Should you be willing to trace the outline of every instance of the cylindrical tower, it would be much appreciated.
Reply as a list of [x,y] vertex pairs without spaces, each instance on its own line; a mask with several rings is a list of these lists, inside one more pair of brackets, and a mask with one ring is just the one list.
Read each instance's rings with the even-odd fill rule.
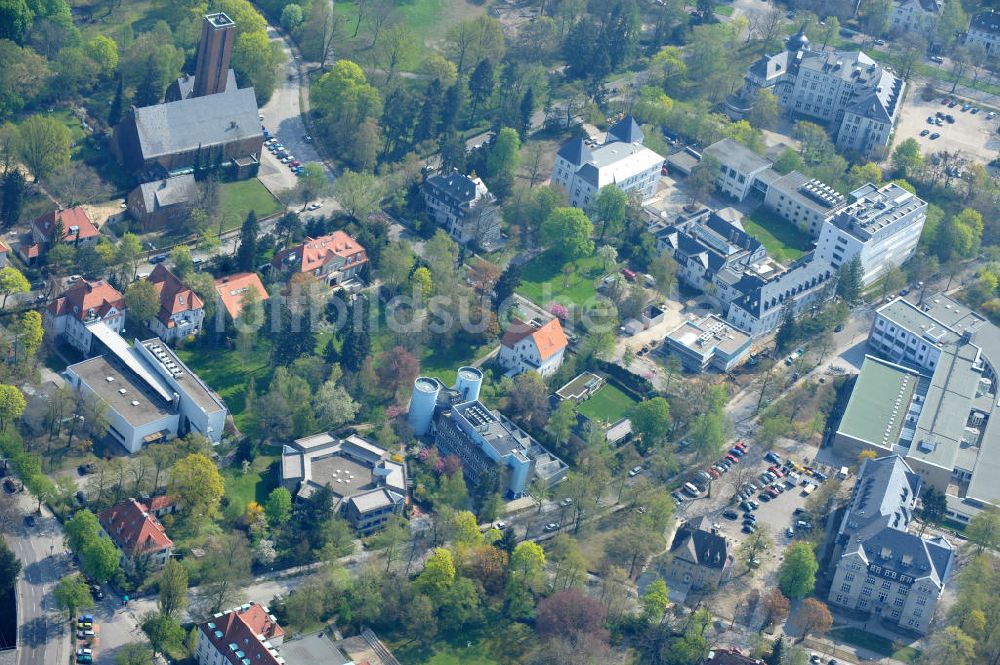
[[467,366],[463,366],[457,372],[457,378],[455,390],[461,394],[464,401],[472,401],[478,399],[483,378],[483,373],[478,368]]
[[429,431],[441,385],[435,379],[427,377],[418,377],[414,383],[408,414],[408,422],[416,436],[424,436]]

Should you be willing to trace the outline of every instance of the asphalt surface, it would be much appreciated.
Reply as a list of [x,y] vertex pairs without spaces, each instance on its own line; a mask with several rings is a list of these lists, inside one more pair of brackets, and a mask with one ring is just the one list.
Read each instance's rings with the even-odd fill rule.
[[[52,591],[61,578],[75,571],[71,557],[64,547],[62,531],[55,517],[46,509],[42,515],[36,514],[37,502],[25,492],[10,496],[5,491],[0,500],[14,502],[13,519],[4,534],[8,544],[22,563],[22,573],[17,585],[19,620],[19,648],[17,656],[18,665],[45,665],[67,662],[71,648],[69,637],[69,624],[64,613],[57,610]],[[29,514],[35,516],[35,526],[26,526],[23,520]]]

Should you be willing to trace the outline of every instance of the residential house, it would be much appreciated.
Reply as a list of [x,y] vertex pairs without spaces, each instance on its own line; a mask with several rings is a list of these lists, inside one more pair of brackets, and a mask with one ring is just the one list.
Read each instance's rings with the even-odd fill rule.
[[186,220],[199,196],[199,190],[193,174],[188,173],[140,184],[126,198],[128,213],[147,231],[160,229],[174,225],[182,224]]
[[849,502],[840,524],[831,561],[834,567],[828,600],[832,605],[853,610],[885,626],[925,634],[929,627],[955,557],[954,547],[944,537],[936,535],[919,535],[910,531],[922,482],[900,455],[889,455],[863,461]]
[[469,176],[454,171],[446,175],[435,175],[427,178],[423,186],[423,196],[429,213],[436,223],[447,231],[458,244],[473,244],[485,248],[498,247],[501,239],[501,212],[494,195],[490,193],[481,178]]
[[268,300],[269,296],[257,273],[247,272],[226,276],[215,280],[215,289],[220,303],[227,314],[234,321],[240,317],[247,297],[247,293],[252,291],[258,303]]
[[[76,206],[66,209],[58,209],[37,218],[32,222],[29,236],[22,241],[18,249],[19,253],[26,264],[33,265],[50,248],[57,242],[62,242],[76,247],[97,245],[100,233],[98,229],[81,206]],[[54,237],[61,226],[62,232],[61,238]]]
[[155,570],[162,568],[173,553],[174,544],[157,518],[148,512],[146,506],[133,498],[129,498],[101,512],[98,517],[101,526],[121,552],[123,565],[130,570],[144,569]]
[[60,336],[69,344],[85,355],[91,353],[92,334],[89,326],[96,322],[102,322],[117,333],[124,329],[126,307],[123,295],[103,279],[93,282],[81,278],[45,309],[43,320],[46,331]]
[[552,184],[562,190],[571,206],[586,208],[601,189],[612,183],[641,201],[649,200],[656,194],[664,161],[664,157],[643,146],[644,134],[632,116],[627,116],[608,130],[605,144],[591,148],[583,138],[572,139],[563,145],[557,153],[551,179]]
[[338,229],[332,233],[316,238],[306,238],[305,242],[278,252],[271,262],[276,270],[289,275],[297,273],[309,274],[329,286],[337,286],[356,279],[368,260],[365,249],[353,237]]
[[[285,661],[279,654],[278,648],[284,643],[284,632],[274,616],[266,606],[252,601],[227,611],[217,613],[208,620],[197,625],[197,645],[194,655],[200,665],[284,665]],[[309,661],[314,665],[320,665],[315,661]]]
[[943,0],[895,0],[893,4],[893,10],[890,21],[890,30],[894,33],[914,33],[926,37],[931,41],[937,26],[943,4]]
[[501,339],[498,362],[511,376],[526,371],[535,371],[544,377],[553,374],[561,365],[568,342],[558,319],[554,317],[545,323],[525,322],[514,318]]
[[728,578],[732,571],[733,557],[729,550],[729,544],[724,536],[712,529],[707,518],[702,517],[685,522],[677,529],[670,547],[670,559],[666,566],[666,580],[669,588],[680,593],[686,593],[691,590],[712,589]]
[[157,263],[147,279],[157,291],[160,302],[160,311],[147,322],[150,328],[161,339],[167,342],[174,342],[189,335],[196,335],[201,330],[205,314],[204,304],[199,296],[182,282],[162,263]]

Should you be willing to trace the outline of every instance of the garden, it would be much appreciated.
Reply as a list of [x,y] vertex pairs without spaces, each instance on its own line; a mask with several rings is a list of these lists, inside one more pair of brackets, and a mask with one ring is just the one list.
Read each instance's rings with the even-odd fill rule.
[[762,243],[772,258],[781,261],[794,261],[813,248],[815,242],[809,234],[771,211],[759,208],[750,216],[742,220],[743,229]]
[[545,306],[551,301],[557,299],[564,304],[584,305],[593,301],[597,294],[596,281],[604,272],[601,259],[596,256],[586,256],[567,263],[560,258],[553,257],[549,251],[534,258],[523,266],[521,283],[517,290],[519,294],[541,306]]
[[578,406],[577,411],[592,420],[612,423],[623,417],[636,402],[624,392],[612,384],[608,383],[595,394]]

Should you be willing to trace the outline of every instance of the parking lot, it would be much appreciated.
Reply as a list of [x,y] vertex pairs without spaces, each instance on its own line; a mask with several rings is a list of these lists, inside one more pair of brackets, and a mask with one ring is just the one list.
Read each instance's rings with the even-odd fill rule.
[[[1000,137],[997,133],[1000,117],[988,118],[989,108],[981,108],[975,115],[970,110],[962,111],[963,100],[959,97],[957,105],[950,108],[941,102],[943,94],[928,102],[923,100],[914,91],[908,98],[903,107],[896,135],[895,145],[908,138],[916,138],[924,154],[943,151],[958,152],[964,158],[985,164],[995,159],[1000,148]],[[941,126],[932,125],[927,122],[928,117],[935,116],[939,111],[954,116],[955,123],[943,122]],[[939,138],[933,140],[929,137],[935,133],[941,134]],[[928,135],[920,136],[923,130],[928,130]]]

